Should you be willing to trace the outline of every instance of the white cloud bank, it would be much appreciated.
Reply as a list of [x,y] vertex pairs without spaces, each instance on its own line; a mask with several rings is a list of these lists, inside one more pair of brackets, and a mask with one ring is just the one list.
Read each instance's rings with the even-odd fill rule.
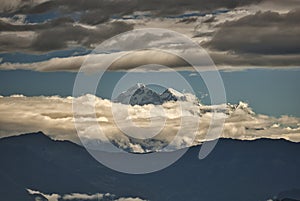
[[[190,102],[181,103],[177,102],[167,102],[162,105],[147,105],[141,106],[137,105],[133,106],[116,103],[90,95],[86,95],[78,98],[53,96],[49,97],[42,96],[36,97],[26,97],[22,95],[15,95],[6,97],[0,96],[0,137],[10,136],[29,132],[42,131],[54,139],[69,140],[80,143],[77,133],[79,133],[82,141],[91,148],[102,147],[99,145],[111,142],[119,147],[129,151],[136,152],[159,151],[171,142],[175,149],[198,144],[207,139],[206,134],[210,124],[214,108],[217,112],[214,117],[226,117],[222,134],[217,133],[220,137],[247,140],[251,140],[261,138],[267,138],[276,139],[281,138],[295,142],[300,142],[300,118],[288,116],[282,116],[278,118],[256,113],[245,103],[241,102],[236,105],[226,104],[228,105],[206,106]],[[81,109],[76,115],[77,131],[75,128],[72,107],[72,101],[79,101]],[[151,131],[159,133],[151,139],[145,139]],[[128,125],[131,122],[138,127],[134,129],[140,129],[144,132],[137,132]],[[91,112],[94,108],[91,104],[91,100],[95,101],[96,118]],[[177,138],[174,137],[178,132],[185,133]],[[113,111],[117,112],[117,116],[113,116]],[[99,124],[102,132],[99,133]],[[118,119],[118,126],[115,124]],[[129,135],[133,136],[137,138],[130,137]],[[137,139],[140,137],[144,139]]]
[[147,201],[137,197],[122,197],[116,198],[116,196],[112,194],[108,193],[85,194],[81,193],[74,193],[62,195],[56,194],[57,193],[49,194],[43,193],[39,191],[30,189],[27,189],[27,191],[30,195],[41,196],[45,197],[48,201],[63,201],[82,200],[87,200],[96,201],[107,200],[109,197],[109,200],[116,201]]

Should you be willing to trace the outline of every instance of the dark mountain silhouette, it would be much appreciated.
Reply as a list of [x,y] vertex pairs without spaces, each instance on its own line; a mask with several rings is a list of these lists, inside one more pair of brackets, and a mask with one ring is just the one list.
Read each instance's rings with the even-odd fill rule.
[[288,190],[281,192],[276,196],[277,198],[278,199],[274,201],[300,201],[300,189],[291,189],[289,190]]
[[[215,149],[204,161],[197,158],[200,147],[193,147],[179,160],[170,167],[158,172],[144,175],[130,175],[116,172],[102,165],[93,159],[83,147],[68,141],[55,141],[39,132],[0,139],[0,199],[7,201],[25,201],[34,199],[26,192],[26,188],[37,190],[49,194],[53,193],[64,194],[76,192],[81,193],[111,193],[121,196],[139,197],[154,201],[263,201],[276,196],[279,192],[300,187],[300,144],[282,140],[263,139],[252,141],[243,141],[228,139],[220,139]],[[294,197],[290,199],[300,199]]]

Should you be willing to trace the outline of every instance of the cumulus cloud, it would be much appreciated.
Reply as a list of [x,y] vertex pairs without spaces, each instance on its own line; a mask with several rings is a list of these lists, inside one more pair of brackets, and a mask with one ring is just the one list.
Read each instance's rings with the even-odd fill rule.
[[115,201],[144,201],[139,198],[120,198]]
[[[300,16],[300,8],[286,13],[279,14],[281,13],[271,11],[263,12],[259,12],[246,16],[235,21],[227,22],[221,25],[219,31],[217,31],[212,40],[206,43],[206,46],[213,50],[219,51],[212,57],[220,63],[231,65],[241,65],[264,66],[299,66],[300,62],[299,58],[300,50],[300,41],[298,35],[300,35],[299,20],[297,20]],[[225,54],[220,54],[220,52],[225,52]]]
[[71,48],[69,47],[83,46],[87,48],[92,48],[106,39],[123,32],[128,31],[133,29],[132,25],[127,23],[114,21],[91,27],[74,22],[71,18],[60,18],[55,20],[41,24],[35,24],[15,25],[5,22],[1,22],[0,25],[2,31],[0,36],[1,52],[21,51],[34,52],[46,52],[50,51]]
[[295,54],[300,52],[299,41],[299,37],[297,37],[300,33],[299,23],[300,10],[296,10],[285,14],[281,14],[274,12],[259,12],[255,14],[244,17],[236,21],[225,23],[209,44],[211,48],[215,48],[222,51],[232,51],[240,53],[272,54]]
[[263,0],[238,0],[226,1],[216,0],[212,1],[208,0],[189,0],[183,3],[179,0],[170,0],[162,2],[158,0],[142,1],[137,0],[119,1],[108,1],[88,0],[84,2],[79,0],[75,0],[71,2],[64,0],[50,0],[52,1],[41,2],[39,5],[33,4],[14,12],[27,13],[41,13],[49,11],[54,9],[58,9],[62,12],[66,13],[82,11],[96,11],[100,13],[103,13],[102,16],[111,16],[115,15],[119,16],[131,14],[137,11],[150,11],[154,15],[161,16],[165,16],[183,13],[187,11],[209,11],[214,10],[220,8],[229,8],[231,9],[240,6],[252,4],[255,4]]
[[83,200],[101,200],[104,196],[104,194],[99,193],[90,195],[86,194],[74,193],[70,194],[67,194],[63,196],[63,200],[74,200],[78,199]]
[[[215,138],[206,136],[212,118],[226,118],[222,133],[216,133],[215,137],[220,136],[220,137],[246,140],[251,140],[261,138],[270,138],[275,139],[282,138],[296,142],[300,142],[300,119],[295,117],[287,116],[282,116],[277,118],[261,114],[256,114],[246,103],[210,106],[200,105],[190,102],[181,103],[177,102],[167,102],[162,105],[155,105],[133,106],[116,103],[90,95],[86,95],[76,98],[68,97],[64,98],[55,96],[49,97],[34,97],[16,96],[0,97],[0,135],[2,137],[41,130],[50,136],[55,139],[70,140],[77,143],[83,143],[91,149],[103,149],[104,145],[108,143],[112,144],[127,151],[136,152],[143,152],[165,150],[172,150],[199,144],[206,140],[210,140]],[[76,123],[77,131],[75,128],[72,107],[73,100],[79,102],[79,110],[75,110]],[[157,132],[156,135],[149,137],[148,133]],[[96,114],[91,113],[94,109],[93,104],[95,104],[95,108]],[[79,140],[77,132],[81,138],[82,141]],[[139,129],[144,132],[136,132]],[[101,132],[99,132],[99,126],[100,124]],[[177,137],[178,132],[182,134]]]
[[[174,32],[158,29],[151,29],[151,31],[147,30],[137,30],[123,34],[106,41],[100,46],[95,49],[90,55],[69,57],[65,58],[53,58],[46,61],[31,63],[3,63],[0,65],[0,69],[23,69],[41,71],[77,71],[86,59],[84,70],[105,70],[105,67],[109,66],[109,70],[130,70],[143,65],[156,64],[170,67],[174,69],[190,67],[191,64],[205,68],[211,68],[215,67],[206,52],[196,44],[179,34]],[[147,70],[155,70],[157,69],[150,68]]]
[[[284,1],[278,0],[264,0],[256,5],[258,10],[269,11],[275,11],[281,13],[285,13],[295,9],[299,9],[300,7],[299,1],[297,0],[288,0]],[[254,5],[253,7],[255,7]]]
[[55,193],[51,194],[45,194],[35,190],[27,189],[27,191],[30,195],[41,196],[45,198],[49,201],[58,201],[61,197],[60,195]]
[[[85,59],[87,59],[88,69],[99,68],[105,64],[113,61],[117,58],[119,59],[110,66],[110,70],[128,70],[142,65],[153,64],[158,64],[171,67],[169,68],[181,68],[190,66],[185,59],[179,57],[188,58],[198,65],[201,66],[208,66],[212,64],[205,51],[201,49],[195,44],[186,44],[187,39],[173,32],[169,32],[153,29],[151,33],[144,31],[137,31],[129,32],[105,42],[102,46],[98,47],[92,54],[81,56],[74,56],[63,58],[54,58],[44,61],[32,63],[12,63],[4,62],[0,65],[0,69],[8,70],[15,69],[23,69],[41,71],[77,71]],[[50,36],[54,38],[44,37],[45,43],[50,43],[54,47],[56,42],[61,45],[67,45],[59,42],[56,37]],[[73,30],[72,34],[63,34],[64,37],[70,35],[75,38],[77,32]],[[39,40],[38,44],[45,48],[52,48],[48,45],[40,45],[43,43]],[[95,36],[95,40],[100,40],[99,35]],[[29,43],[26,37],[26,39],[23,46]],[[39,37],[32,33],[32,38]],[[14,35],[8,34],[12,40],[13,36]],[[76,41],[75,39],[74,43],[80,43],[81,41]],[[111,35],[108,30],[106,34]],[[90,43],[88,39],[84,42]],[[100,30],[104,31],[106,27]],[[119,27],[118,25],[114,25],[115,27]],[[51,42],[52,38],[55,42]],[[62,41],[66,41],[63,38]],[[20,43],[19,46],[24,43]],[[10,43],[6,41],[7,44]]]
[[[90,48],[104,40],[115,35],[133,29],[132,25],[122,20],[123,16],[133,15],[147,13],[154,17],[159,17],[186,13],[187,12],[204,11],[208,12],[220,8],[233,8],[259,2],[262,0],[249,0],[245,1],[237,0],[228,2],[224,1],[193,0],[183,3],[179,1],[166,1],[162,2],[157,0],[145,1],[130,0],[128,1],[106,1],[90,0],[82,2],[81,0],[70,1],[60,0],[44,0],[24,1],[18,0],[8,1],[4,0],[0,11],[8,13],[14,17],[0,18],[0,29],[5,35],[13,34],[9,37],[2,36],[3,40],[0,41],[1,47],[0,51],[5,52],[19,51],[36,52],[44,52],[68,48],[72,45],[84,46]],[[22,15],[26,18],[26,14],[43,14],[59,10],[60,14],[58,17],[51,18],[41,23],[27,23],[25,19],[22,24],[12,22],[12,19]],[[28,38],[21,40],[22,36],[22,32],[34,32],[34,38]],[[75,14],[79,16],[79,20],[72,17]],[[13,38],[20,39],[15,42]],[[117,23],[115,19],[121,19]]]
[[[238,67],[237,69],[256,67],[290,67],[299,66],[299,26],[298,22],[300,5],[298,0],[288,0],[284,2],[277,0],[273,1],[269,0],[226,1],[216,0],[212,1],[204,0],[190,0],[184,3],[177,1],[139,1],[135,0],[123,1],[100,1],[96,0],[80,1],[51,0],[47,1],[42,0],[24,1],[15,0],[13,1],[4,1],[3,12],[11,13],[11,15],[5,15],[0,18],[0,42],[1,46],[0,52],[10,53],[12,52],[41,53],[77,47],[83,47],[87,49],[93,49],[103,41],[116,35],[137,28],[145,28],[150,27],[170,29],[185,34],[196,42],[205,46],[213,59],[220,69]],[[46,63],[33,63],[34,68],[27,64],[9,63],[1,64],[0,69],[21,69],[40,70],[37,66],[47,65],[46,71],[77,71],[79,64],[78,59],[70,56],[67,64],[63,62],[57,67],[58,58],[53,58]],[[43,14],[59,10],[60,15],[38,23],[34,23],[26,21],[27,14]],[[132,46],[142,44],[135,41],[128,40]],[[129,69],[133,65],[126,63],[124,69]],[[178,64],[171,64],[178,69]],[[141,56],[141,60],[146,58]]]
[[29,31],[12,32],[8,31],[10,32],[1,32],[0,35],[0,45],[1,43],[0,51],[2,52],[17,51],[24,48],[25,49],[29,47],[36,36],[35,32]]
[[45,2],[49,0],[2,0],[1,3],[0,12],[6,12],[10,13],[15,12],[23,8],[30,6],[30,7],[35,6],[36,6]]
[[88,200],[95,201],[108,200],[108,199],[112,201],[146,201],[146,200],[136,197],[117,197],[116,195],[108,193],[99,193],[91,194],[77,193],[73,193],[61,195],[53,193],[54,194],[49,194],[43,193],[39,191],[35,190],[27,189],[28,193],[37,197],[39,196],[43,196],[44,197],[49,201],[59,201],[82,200]]

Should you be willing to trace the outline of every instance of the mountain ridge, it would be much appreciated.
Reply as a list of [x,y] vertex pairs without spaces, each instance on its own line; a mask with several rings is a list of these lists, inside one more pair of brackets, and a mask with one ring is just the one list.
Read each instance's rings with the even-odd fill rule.
[[[30,140],[35,138],[37,139],[39,138],[44,139],[42,138],[49,140],[53,142],[62,142],[69,143],[83,148],[85,147],[80,144],[75,143],[69,140],[62,140],[54,139],[50,136],[41,131],[37,131],[37,132],[28,133],[24,133],[12,136],[8,136],[0,138],[0,144],[2,140],[7,141],[8,139],[8,141],[20,138],[22,137],[24,139],[28,138]],[[242,139],[226,138],[222,137],[218,139],[217,140],[217,141],[221,140],[222,141],[244,142],[266,141],[280,141],[288,143],[297,144],[299,144],[300,146],[300,142],[296,142],[292,141],[282,138],[278,138],[274,139],[270,138],[257,138],[252,140],[246,139]],[[187,148],[199,148],[203,145],[202,144],[207,142],[207,143],[215,141],[216,140],[210,140],[200,144],[196,144],[189,147]],[[132,152],[132,154],[145,154],[154,153],[152,152],[140,152],[142,153],[136,152]],[[178,149],[176,150],[169,151],[167,152],[172,152],[177,151],[182,149]]]
[[[224,200],[240,200],[247,201],[268,200],[284,190],[299,188],[300,184],[300,173],[298,169],[300,162],[299,156],[300,152],[299,143],[282,140],[261,139],[252,141],[244,141],[228,139],[220,139],[215,148],[207,158],[201,160],[197,158],[201,145],[189,149],[186,154],[171,166],[158,172],[144,175],[129,175],[113,171],[94,160],[83,147],[68,141],[57,141],[34,134],[13,137],[8,137],[0,140],[0,146],[1,172],[6,174],[0,174],[0,185],[2,198],[7,201],[14,201],[19,200],[26,201],[31,199],[22,197],[27,192],[23,189],[34,189],[47,194],[55,193],[62,194],[77,192],[91,194],[99,192],[112,193],[121,196],[141,197],[151,201],[180,201],[185,200],[196,201],[200,198],[207,201]],[[9,181],[13,181],[16,185]]]

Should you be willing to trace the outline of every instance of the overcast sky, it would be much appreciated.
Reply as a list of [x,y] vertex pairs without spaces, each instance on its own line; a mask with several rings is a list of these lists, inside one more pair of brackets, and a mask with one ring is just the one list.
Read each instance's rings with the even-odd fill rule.
[[[102,42],[118,34],[138,28],[164,28],[184,34],[203,47],[210,55],[219,68],[234,67],[238,69],[253,67],[298,67],[300,63],[300,20],[300,0],[288,0],[284,1],[276,0],[232,0],[228,1],[220,0],[168,0],[164,1],[154,0],[71,0],[2,0],[0,8],[0,69],[4,70],[11,69],[28,69],[38,71],[77,71],[87,55]],[[174,61],[173,67],[182,67],[182,62]],[[168,38],[160,38],[161,42]],[[116,69],[123,67],[117,65]],[[144,43],[150,42],[145,39]]]

